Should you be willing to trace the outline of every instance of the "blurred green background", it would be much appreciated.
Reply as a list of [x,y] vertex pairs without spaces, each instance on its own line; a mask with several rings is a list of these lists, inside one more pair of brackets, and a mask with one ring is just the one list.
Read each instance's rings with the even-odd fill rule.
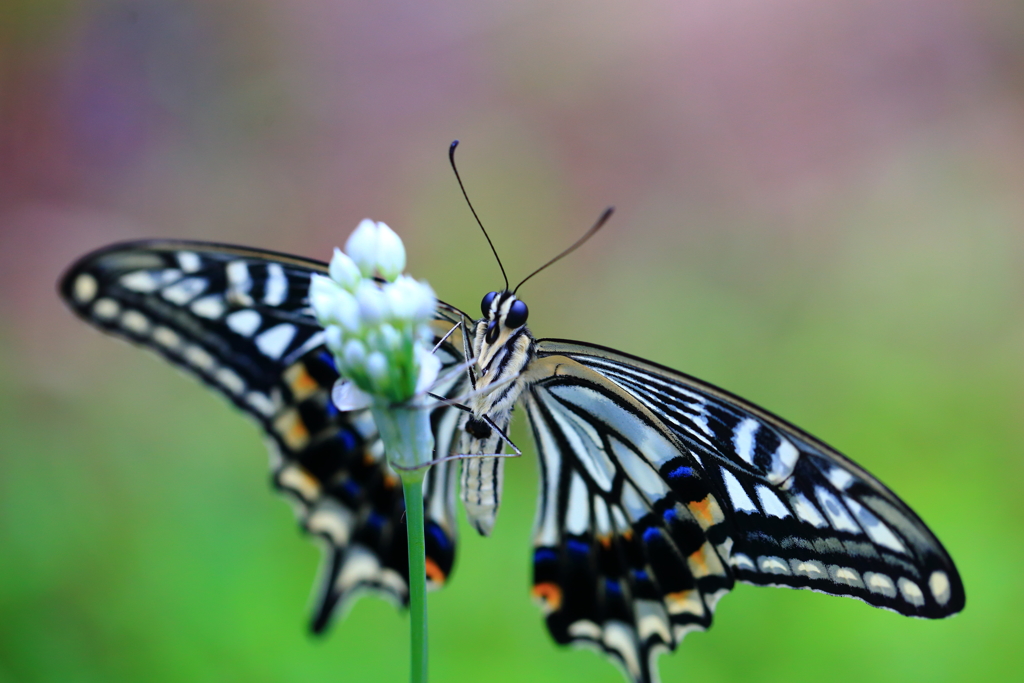
[[[660,660],[663,681],[1007,681],[1024,669],[1024,495],[1024,6],[1015,0],[731,0],[446,2],[3,0],[0,11],[0,681],[397,681],[408,675],[405,616],[380,600],[364,598],[320,641],[304,630],[319,551],[298,533],[288,506],[270,492],[261,436],[222,401],[158,360],[88,329],[62,308],[53,288],[62,269],[78,255],[115,240],[159,236],[235,242],[325,259],[363,216],[386,221],[406,239],[413,274],[430,279],[441,298],[472,312],[500,276],[447,167],[446,146],[459,137],[462,176],[513,278],[521,277],[574,239],[611,203],[619,210],[595,241],[523,288],[535,334],[603,343],[692,373],[760,403],[826,440],[877,474],[927,521],[958,563],[969,596],[965,613],[944,622],[921,622],[825,595],[740,586],[719,605],[715,625]],[[430,597],[432,664],[436,681],[621,681],[618,671],[592,652],[555,648],[529,598],[529,538],[536,497],[536,466],[530,449],[507,467],[506,498],[493,539],[480,539],[464,526],[452,583]]]

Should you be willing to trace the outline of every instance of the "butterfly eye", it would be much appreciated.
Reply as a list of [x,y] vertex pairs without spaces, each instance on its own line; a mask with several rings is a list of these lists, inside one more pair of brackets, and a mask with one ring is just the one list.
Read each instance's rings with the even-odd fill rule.
[[528,316],[528,307],[522,300],[516,300],[511,305],[505,319],[505,325],[510,328],[516,328],[525,324]]
[[498,293],[493,291],[484,296],[482,300],[481,305],[482,314],[486,317],[490,311],[491,305],[494,299]]

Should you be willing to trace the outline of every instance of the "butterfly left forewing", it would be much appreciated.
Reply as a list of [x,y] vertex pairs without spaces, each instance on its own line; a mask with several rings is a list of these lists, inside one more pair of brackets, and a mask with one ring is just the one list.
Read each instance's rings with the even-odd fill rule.
[[[225,396],[259,423],[268,437],[273,484],[291,499],[303,528],[324,544],[324,558],[311,627],[320,632],[350,597],[367,588],[402,603],[407,599],[408,568],[403,499],[400,483],[384,462],[382,446],[369,411],[339,412],[330,400],[330,391],[338,376],[331,354],[323,346],[323,333],[307,305],[311,273],[326,271],[326,265],[301,258],[240,247],[193,242],[151,241],[113,245],[80,259],[67,273],[60,284],[62,296],[79,316],[104,331],[154,351]],[[424,488],[428,574],[433,584],[442,585],[453,566],[455,537],[454,504],[455,470],[444,462],[427,475]],[[444,405],[431,414],[439,453],[449,454],[458,423],[458,410]],[[456,330],[437,350],[445,369],[462,362],[460,333]],[[440,303],[434,327],[438,340],[463,318],[458,311]],[[458,374],[438,390],[459,394],[464,379]]]

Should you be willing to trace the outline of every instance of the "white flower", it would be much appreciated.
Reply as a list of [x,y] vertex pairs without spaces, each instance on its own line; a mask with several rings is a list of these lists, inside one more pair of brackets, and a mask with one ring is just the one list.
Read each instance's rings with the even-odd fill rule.
[[439,358],[428,349],[418,343],[415,347],[415,354],[420,366],[420,372],[417,380],[416,393],[426,392],[436,380],[441,368],[441,362]]
[[325,342],[329,349],[336,355],[342,352],[344,344],[341,328],[335,325],[328,325],[325,331]]
[[433,319],[437,308],[437,299],[435,294],[431,287],[425,282],[416,282],[417,286],[416,293],[413,298],[415,302],[415,307],[410,318],[421,320],[428,321]]
[[406,267],[406,254],[403,243],[396,233],[385,223],[381,222],[377,224],[379,229],[378,238],[378,269],[382,277],[389,281],[395,280]]
[[337,284],[330,278],[317,274],[312,274],[309,289],[309,296],[310,304],[319,317],[321,311],[326,312],[332,307],[334,298],[339,288]]
[[400,350],[402,343],[402,336],[395,327],[388,323],[384,323],[380,327],[381,340],[384,347],[387,351],[396,352]]
[[346,367],[357,367],[365,364],[367,353],[366,346],[358,339],[349,339],[339,350]]
[[355,294],[355,299],[357,303],[362,325],[366,327],[376,326],[390,315],[388,298],[377,283],[372,280],[364,279],[359,284]]
[[360,308],[355,297],[345,290],[339,290],[333,300],[333,304],[329,311],[332,320],[338,323],[348,332],[354,332],[358,330],[362,324],[360,316]]
[[383,352],[374,350],[367,357],[365,363],[366,372],[375,383],[385,391],[390,379],[388,361]]
[[345,251],[358,267],[364,277],[371,278],[376,272],[387,281],[394,281],[406,267],[406,253],[400,238],[385,223],[364,219],[348,239],[345,246]]
[[352,232],[345,244],[345,251],[352,259],[359,268],[364,277],[372,278],[376,267],[377,229],[375,222],[367,218],[360,222],[356,229]]
[[397,279],[388,286],[385,291],[388,301],[388,306],[393,317],[401,319],[407,319],[412,317],[414,313],[414,308],[411,304],[412,300],[409,290],[409,282],[411,281],[415,284],[413,279],[405,275],[400,275]]
[[[394,408],[402,404],[416,404],[437,378],[441,362],[431,353],[434,336],[429,324],[434,318],[436,300],[430,286],[400,273],[406,255],[398,236],[385,225],[367,219],[361,223],[346,242],[346,253],[336,250],[329,268],[330,278],[314,274],[309,287],[309,301],[318,321],[325,329],[325,342],[334,356],[341,377],[331,397],[340,410],[352,410],[367,406],[367,396],[375,416],[389,425],[402,423],[406,418],[382,415],[392,410],[422,417],[428,424],[415,429],[429,431],[429,412],[420,409]],[[373,279],[375,272],[385,276],[385,282]]]
[[436,307],[436,298],[433,291],[427,283],[418,281],[406,275],[400,275],[386,290],[389,305],[393,316],[406,319],[432,319]]
[[339,249],[335,248],[333,256],[329,265],[329,272],[331,279],[338,283],[341,287],[350,292],[354,292],[361,278],[361,273],[359,268],[353,260]]

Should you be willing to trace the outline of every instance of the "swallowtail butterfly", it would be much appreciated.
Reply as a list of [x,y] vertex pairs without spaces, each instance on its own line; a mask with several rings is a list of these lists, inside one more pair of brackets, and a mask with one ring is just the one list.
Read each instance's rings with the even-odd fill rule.
[[[533,541],[534,593],[556,642],[591,645],[605,652],[637,683],[657,680],[656,654],[676,648],[688,631],[709,628],[717,601],[737,582],[806,589],[853,598],[912,617],[942,618],[962,610],[966,597],[955,566],[937,539],[912,510],[870,474],[817,439],[755,405],[697,379],[635,357],[590,344],[533,337],[526,326],[527,307],[514,293],[500,290],[484,297],[479,321],[450,305],[439,303],[433,327],[444,368],[478,360],[472,369],[433,391],[455,400],[470,394],[469,408],[439,401],[432,414],[437,456],[498,453],[514,405],[526,413],[540,458],[540,497]],[[104,331],[153,350],[218,391],[259,423],[267,437],[275,486],[292,499],[303,528],[324,543],[324,571],[311,623],[317,633],[358,590],[370,589],[401,603],[407,600],[408,559],[401,487],[386,461],[369,411],[339,412],[329,397],[338,374],[307,299],[311,274],[328,271],[324,263],[266,251],[201,242],[147,241],[112,245],[74,263],[59,285],[62,297],[79,316]],[[503,457],[463,459],[460,487],[454,459],[432,466],[424,483],[427,575],[434,588],[448,580],[455,556],[457,488],[474,527],[487,534],[499,504]]]

